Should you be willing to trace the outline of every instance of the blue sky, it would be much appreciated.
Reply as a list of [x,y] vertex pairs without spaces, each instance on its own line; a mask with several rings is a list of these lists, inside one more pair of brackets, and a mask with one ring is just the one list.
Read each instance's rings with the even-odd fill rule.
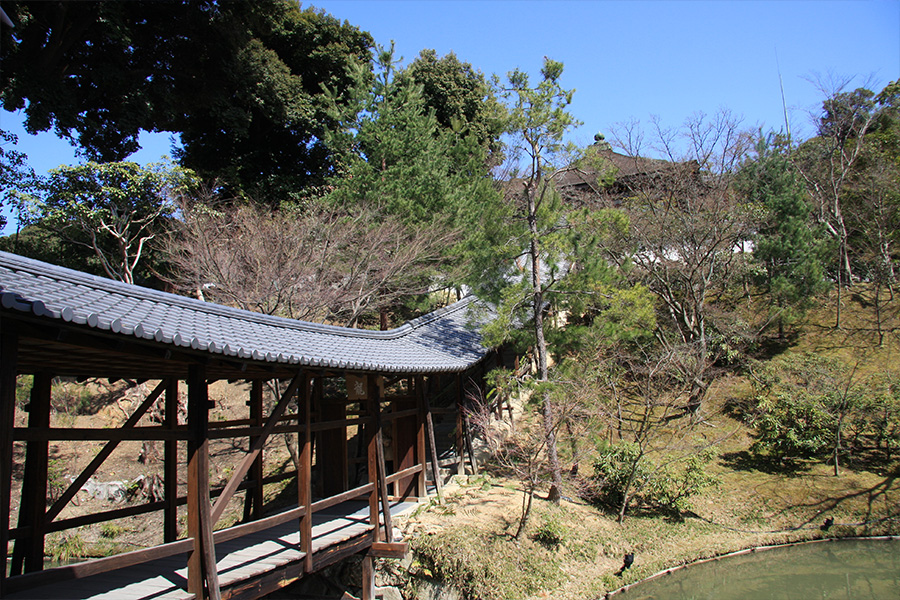
[[[782,130],[784,121],[779,80],[779,67],[794,136],[812,135],[809,113],[821,103],[822,95],[808,78],[854,76],[854,86],[867,83],[875,92],[900,76],[900,0],[710,1],[526,1],[320,0],[308,3],[371,33],[378,44],[396,43],[396,54],[409,64],[423,48],[434,48],[440,56],[452,51],[487,75],[503,75],[517,67],[537,78],[544,56],[564,62],[563,86],[576,89],[571,111],[583,124],[570,138],[579,145],[589,144],[597,131],[609,132],[615,124],[636,119],[646,124],[654,114],[667,126],[679,126],[688,116],[700,111],[710,114],[724,107],[743,117],[745,126]],[[39,174],[59,165],[77,162],[72,146],[49,133],[31,137],[22,130],[19,115],[0,111],[0,127],[19,135],[19,150],[26,153]],[[169,134],[142,135],[143,150],[131,159],[149,163],[169,151]]]

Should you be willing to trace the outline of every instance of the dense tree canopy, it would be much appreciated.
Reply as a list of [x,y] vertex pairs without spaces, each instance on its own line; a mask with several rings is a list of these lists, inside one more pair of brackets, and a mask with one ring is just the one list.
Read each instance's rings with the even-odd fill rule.
[[182,163],[208,178],[219,178],[234,194],[254,196],[275,203],[291,198],[301,186],[320,183],[330,168],[330,156],[322,141],[327,128],[333,126],[322,97],[322,85],[328,86],[341,101],[352,82],[348,67],[369,65],[371,36],[324,13],[284,0],[264,0],[252,3],[201,0],[173,2],[6,2],[3,6],[16,28],[3,28],[0,43],[2,100],[5,110],[25,109],[27,131],[36,132],[53,128],[59,136],[71,138],[88,158],[100,161],[121,160],[137,149],[140,130],[180,132]]
[[434,264],[445,286],[458,283],[463,274],[455,268],[462,265],[458,259],[472,235],[478,235],[482,215],[499,200],[485,162],[486,151],[474,134],[442,127],[435,115],[436,111],[427,105],[422,86],[409,78],[396,75],[392,49],[380,49],[377,59],[377,77],[369,87],[364,81],[358,88],[358,108],[349,110],[342,121],[343,130],[329,138],[329,143],[345,158],[338,177],[334,177],[326,202],[347,208],[358,207],[372,214],[399,220],[407,227],[414,229],[437,226],[454,233],[454,241],[441,252],[443,259]]
[[461,62],[453,52],[439,58],[434,50],[426,49],[405,69],[398,76],[401,80],[406,79],[421,86],[425,106],[434,112],[435,117],[442,128],[464,135],[473,135],[480,146],[487,151],[487,158],[490,164],[499,164],[502,155],[500,137],[505,126],[504,112],[484,76],[467,62]]

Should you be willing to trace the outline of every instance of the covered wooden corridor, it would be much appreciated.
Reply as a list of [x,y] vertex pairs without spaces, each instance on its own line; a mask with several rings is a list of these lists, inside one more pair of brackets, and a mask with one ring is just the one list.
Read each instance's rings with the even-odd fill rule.
[[[312,531],[312,565],[307,565],[306,555],[301,549],[295,511],[289,511],[249,524],[215,532],[218,580],[221,598],[257,597],[282,587],[285,581],[293,581],[354,554],[365,552],[370,548],[372,532],[367,503],[349,501],[314,513]],[[69,600],[73,598],[120,600],[187,600],[195,596],[187,592],[187,562],[192,540],[184,540],[153,548],[152,554],[140,551],[43,572],[20,576],[10,581],[11,589],[4,598],[35,600],[44,599]],[[416,506],[415,502],[393,502],[390,507],[394,515]],[[147,555],[160,557],[150,559]]]
[[[393,540],[392,515],[426,495],[428,471],[439,490],[442,479],[432,426],[432,403],[440,396],[445,407],[436,412],[455,413],[457,457],[462,455],[465,427],[460,409],[465,385],[480,378],[488,355],[473,324],[470,298],[387,332],[354,330],[276,318],[119,283],[0,252],[0,549],[5,566],[0,577],[0,597],[22,598],[256,598],[351,555],[363,554],[363,598],[373,598],[373,556],[401,557],[406,544]],[[87,515],[67,516],[66,507],[121,442],[136,441],[162,442],[162,498]],[[155,385],[120,428],[51,427],[52,384],[59,378],[147,381]],[[44,569],[45,542],[49,533],[150,513],[163,515],[158,545],[73,565]],[[48,470],[51,441],[103,441],[102,449],[55,501],[48,501]],[[219,419],[209,395],[210,383],[222,380],[245,383],[248,392],[246,418]],[[296,435],[297,470],[272,474],[266,469],[264,446],[273,433]],[[210,444],[225,439],[241,451],[225,486],[210,487]],[[295,505],[275,510],[264,503],[265,485],[295,481]],[[16,407],[16,377],[33,375],[30,402]],[[241,524],[217,529],[227,511],[234,513],[237,501]],[[159,424],[146,424],[145,416],[154,405],[163,417]],[[186,390],[186,419],[179,419],[179,390]],[[17,465],[16,443],[24,445],[24,460]],[[268,404],[264,400],[266,386],[278,391]],[[22,472],[21,485],[14,485],[13,471]]]

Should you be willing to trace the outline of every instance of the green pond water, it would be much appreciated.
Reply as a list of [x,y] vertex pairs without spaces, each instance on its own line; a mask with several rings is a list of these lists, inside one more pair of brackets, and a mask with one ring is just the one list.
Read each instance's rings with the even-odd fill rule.
[[614,596],[614,600],[826,600],[900,600],[900,540],[847,540],[802,545],[754,552],[691,566],[640,584]]

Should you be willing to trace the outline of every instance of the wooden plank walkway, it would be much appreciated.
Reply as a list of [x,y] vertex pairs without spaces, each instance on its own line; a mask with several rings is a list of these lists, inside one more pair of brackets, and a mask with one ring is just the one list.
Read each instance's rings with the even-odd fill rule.
[[[75,599],[108,600],[189,600],[194,596],[186,592],[187,578],[187,552],[118,570],[23,590],[4,596],[9,599],[26,600],[71,600]],[[265,530],[216,544],[217,569],[223,596],[227,596],[227,587],[299,562],[305,555],[298,549],[300,544],[298,522],[293,520]],[[368,534],[372,528],[369,522],[369,510],[367,501],[349,501],[313,514],[313,548],[314,556],[333,547]],[[400,514],[417,505],[413,502],[398,502],[391,505],[391,514]]]

